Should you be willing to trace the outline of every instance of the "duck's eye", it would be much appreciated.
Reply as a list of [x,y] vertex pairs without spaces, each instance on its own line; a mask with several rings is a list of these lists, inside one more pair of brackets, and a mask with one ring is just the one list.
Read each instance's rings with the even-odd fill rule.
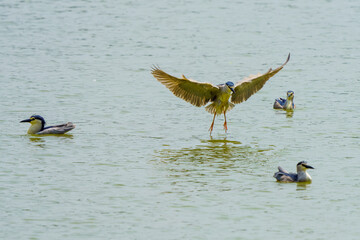
[[36,119],[33,117],[30,118],[31,122],[32,121]]

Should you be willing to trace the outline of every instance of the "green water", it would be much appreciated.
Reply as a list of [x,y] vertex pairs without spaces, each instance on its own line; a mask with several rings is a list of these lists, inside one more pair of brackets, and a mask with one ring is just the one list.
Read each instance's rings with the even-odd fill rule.
[[[360,2],[355,0],[333,1],[134,1],[12,1],[0,1],[0,78],[1,82],[0,189],[0,239],[297,239],[358,239],[360,210],[359,124],[360,54]],[[171,74],[217,84],[229,81],[237,82],[246,76],[280,66],[291,51],[291,61],[257,93],[227,114],[229,131],[226,135],[222,128],[223,116],[216,119],[212,137],[207,133],[213,117],[203,109],[195,107],[176,97],[152,77],[150,70],[154,63]],[[78,126],[66,136],[27,136],[28,124],[18,122],[36,113],[43,116],[50,125],[71,121]],[[316,169],[309,171],[313,179],[313,184],[278,184],[272,176],[279,164],[290,171],[295,171],[296,162],[305,160]],[[293,115],[271,109],[274,99],[285,96],[287,90],[294,90],[296,109]]]

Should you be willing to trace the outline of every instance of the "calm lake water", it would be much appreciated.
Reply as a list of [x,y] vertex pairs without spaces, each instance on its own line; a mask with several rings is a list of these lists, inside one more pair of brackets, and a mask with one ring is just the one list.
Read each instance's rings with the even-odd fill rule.
[[[231,1],[185,1],[89,1],[1,0],[0,5],[0,94],[1,98],[0,173],[0,239],[298,239],[358,239],[360,234],[360,158],[359,94],[360,84],[360,4],[359,0],[309,1]],[[198,108],[176,97],[150,74],[151,65],[156,64],[170,74],[218,84],[228,81],[236,82],[249,75],[275,68],[284,62],[290,51],[290,62],[257,93],[227,114],[229,131],[226,135],[222,128],[223,116],[217,117],[211,138],[208,131],[212,118],[203,108]],[[71,121],[78,126],[67,136],[30,136],[25,133],[30,125],[18,122],[36,113],[43,116],[50,125]],[[280,184],[272,177],[278,165],[295,172],[296,163],[306,159],[315,169],[309,171],[313,179],[312,184]],[[271,109],[274,99],[285,96],[287,90],[294,90],[297,108],[293,115]]]

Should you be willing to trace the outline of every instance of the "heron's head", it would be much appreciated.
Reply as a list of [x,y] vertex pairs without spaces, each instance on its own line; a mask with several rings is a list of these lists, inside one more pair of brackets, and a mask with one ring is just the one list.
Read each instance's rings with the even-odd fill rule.
[[288,91],[287,92],[287,99],[292,100],[294,97],[294,92],[290,90]]
[[43,126],[45,125],[45,121],[44,118],[39,115],[33,115],[28,119],[22,120],[21,123],[24,122],[28,122],[32,124],[32,125],[36,125],[41,124]]
[[229,81],[225,83],[228,88],[234,93],[235,92],[234,89],[234,83],[230,81]]
[[306,161],[302,161],[298,163],[297,165],[297,169],[298,173],[300,171],[306,171],[308,169],[314,169],[312,166],[308,165]]

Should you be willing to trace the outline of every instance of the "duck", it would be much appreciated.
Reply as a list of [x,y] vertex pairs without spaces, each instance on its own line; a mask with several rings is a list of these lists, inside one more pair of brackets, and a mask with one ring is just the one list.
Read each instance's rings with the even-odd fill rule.
[[287,97],[286,99],[282,98],[275,99],[275,101],[273,107],[275,109],[292,110],[296,109],[295,108],[294,99],[294,91],[289,90],[288,92],[287,90]]
[[44,134],[63,134],[75,128],[76,125],[75,125],[71,122],[59,125],[49,126],[45,127],[46,122],[44,118],[42,116],[38,115],[32,115],[30,118],[20,121],[20,123],[29,122],[31,125],[27,132],[29,134],[35,134],[39,135]]
[[309,165],[308,165],[306,161],[301,161],[297,163],[297,173],[290,173],[283,169],[283,168],[279,166],[278,168],[278,172],[274,173],[274,175],[273,177],[279,182],[307,182],[311,183],[312,179],[308,172],[305,170],[309,169],[313,169],[315,168]]

